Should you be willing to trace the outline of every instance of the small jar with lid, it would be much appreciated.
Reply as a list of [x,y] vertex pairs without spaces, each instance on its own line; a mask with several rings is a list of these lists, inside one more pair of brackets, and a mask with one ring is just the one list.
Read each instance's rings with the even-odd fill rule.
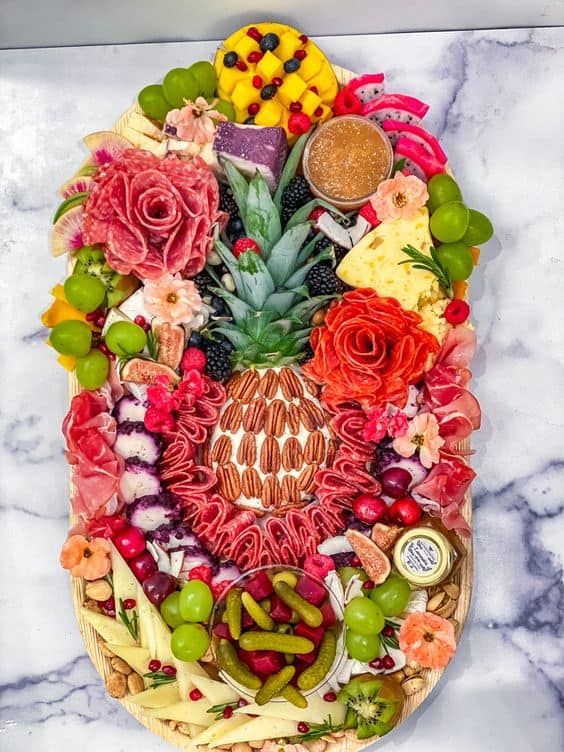
[[428,588],[438,585],[452,576],[461,564],[466,552],[459,538],[445,528],[440,521],[434,518],[429,518],[404,531],[397,540],[394,546],[393,561],[398,573],[407,579],[414,587]]

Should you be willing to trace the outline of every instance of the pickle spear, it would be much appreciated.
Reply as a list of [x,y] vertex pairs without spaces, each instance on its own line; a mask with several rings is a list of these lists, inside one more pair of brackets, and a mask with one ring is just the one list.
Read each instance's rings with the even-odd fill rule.
[[298,654],[303,654],[311,652],[314,648],[314,644],[310,639],[299,636],[274,632],[249,631],[242,634],[238,643],[242,649],[247,651],[262,650],[271,650],[276,652]]
[[253,689],[259,689],[262,685],[261,681],[245,664],[241,662],[234,647],[228,640],[220,639],[217,649],[217,656],[220,667],[224,670],[236,681],[246,687]]
[[335,633],[331,630],[327,630],[324,635],[320,645],[317,657],[313,663],[300,674],[297,681],[298,687],[302,690],[307,691],[313,688],[322,681],[329,671],[335,659],[337,640]]
[[270,631],[274,629],[275,624],[272,618],[252,596],[249,592],[243,592],[241,596],[242,605],[258,626],[263,630]]
[[229,591],[226,598],[226,606],[227,622],[232,639],[238,640],[241,634],[242,624],[242,591],[240,588],[236,588]]
[[263,705],[267,703],[274,697],[280,694],[289,683],[293,677],[296,670],[294,666],[286,666],[276,673],[267,678],[263,685],[256,694],[255,701],[258,705]]
[[292,685],[288,684],[280,693],[280,697],[281,696],[296,707],[304,709],[308,707],[308,702],[306,698]]
[[321,626],[323,619],[323,615],[318,608],[303,598],[292,588],[285,581],[279,581],[274,584],[274,589],[276,593],[284,603],[294,610],[308,626],[315,627]]

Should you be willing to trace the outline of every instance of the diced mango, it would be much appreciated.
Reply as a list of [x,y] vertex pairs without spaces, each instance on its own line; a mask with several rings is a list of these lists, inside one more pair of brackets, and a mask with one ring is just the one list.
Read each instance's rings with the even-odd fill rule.
[[317,88],[319,94],[323,100],[327,102],[326,94],[334,90],[333,99],[336,94],[338,89],[335,77],[332,71],[329,67],[324,65],[319,73],[308,80],[308,86]]
[[251,81],[247,80],[243,80],[238,82],[233,91],[232,96],[232,101],[235,107],[240,110],[246,110],[251,103],[256,102],[260,102],[260,91],[252,85]]
[[322,103],[320,106],[322,109],[322,113],[321,115],[317,117],[317,122],[321,123],[324,122],[329,119],[332,115],[332,108],[327,105]]
[[320,72],[323,63],[323,59],[315,45],[308,42],[305,48],[307,55],[301,62],[299,71],[301,76],[307,81],[308,81],[314,77]]
[[52,328],[63,321],[72,320],[77,320],[86,322],[86,314],[75,308],[64,300],[59,299],[55,299],[47,310],[42,314],[41,319],[42,324],[47,328]]
[[218,89],[219,95],[223,98],[229,99],[237,83],[248,78],[248,74],[244,71],[240,71],[236,68],[226,68],[224,67],[219,78]]
[[242,60],[246,62],[249,54],[254,51],[259,51],[259,46],[256,41],[247,35],[244,35],[238,40],[233,49],[238,55]]
[[274,99],[265,101],[262,103],[259,111],[255,117],[255,121],[256,125],[265,126],[274,126],[278,125],[282,116],[283,109],[280,103]]
[[314,112],[321,103],[321,98],[316,94],[312,91],[308,89],[304,93],[300,99],[302,106],[302,112],[311,117],[312,117]]
[[263,78],[265,84],[270,83],[274,77],[280,77],[283,73],[283,62],[274,54],[268,50],[257,64],[256,73]]
[[74,356],[60,355],[57,358],[57,362],[66,370],[70,372],[75,370],[76,364],[76,359]]
[[308,86],[298,73],[291,73],[284,78],[282,86],[278,90],[278,97],[283,104],[288,108],[291,102],[298,101]]
[[285,61],[293,57],[296,50],[301,47],[302,43],[298,36],[293,31],[289,31],[280,36],[280,43],[276,50],[276,55],[284,61]]

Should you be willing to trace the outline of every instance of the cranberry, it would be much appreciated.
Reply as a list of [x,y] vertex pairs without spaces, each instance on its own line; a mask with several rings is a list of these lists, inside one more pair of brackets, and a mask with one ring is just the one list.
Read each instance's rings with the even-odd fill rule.
[[137,579],[142,583],[149,577],[153,575],[157,570],[157,566],[149,551],[145,551],[135,558],[129,561],[130,567]]
[[300,721],[297,725],[297,729],[300,734],[305,734],[309,732],[310,728],[308,724],[302,721]]
[[302,43],[302,44],[306,44],[308,40],[308,36],[304,34],[300,34],[299,38]]
[[246,707],[244,706],[248,705],[248,701],[243,698],[240,698],[237,703],[237,707],[241,708],[242,707]]
[[389,508],[388,515],[392,522],[408,526],[416,524],[421,519],[422,513],[420,506],[412,497],[405,497],[395,501]]
[[105,315],[101,315],[94,321],[96,328],[101,329],[103,329],[105,322]]
[[444,312],[444,317],[449,324],[456,325],[464,323],[468,318],[470,314],[470,306],[465,300],[455,299],[448,304]]
[[228,719],[232,717],[234,712],[233,707],[232,707],[228,705],[224,709],[222,715],[224,719]]
[[334,702],[337,700],[337,696],[335,692],[329,691],[323,695],[323,699],[327,702]]
[[323,113],[323,108],[322,106],[318,106],[314,111],[314,116],[319,117],[321,117]]
[[301,111],[303,106],[301,102],[297,101],[293,102],[291,102],[289,106],[289,110],[292,112],[299,112]]
[[260,104],[256,102],[253,102],[247,107],[249,115],[253,116],[257,114],[259,112],[260,108]]
[[283,81],[282,80],[280,77],[274,77],[271,82],[274,86],[278,87],[282,86]]
[[380,670],[383,668],[382,663],[382,659],[378,658],[374,659],[375,660],[370,661],[369,665],[370,667],[375,669]]
[[87,322],[93,323],[95,322],[97,318],[101,315],[101,313],[100,309],[96,309],[96,310],[90,312],[86,314],[85,318]]
[[153,659],[149,661],[148,667],[151,672],[156,672],[160,670],[161,666],[162,665],[160,660],[156,659]]
[[259,75],[255,75],[252,79],[252,84],[254,88],[261,89],[263,84],[263,80]]
[[166,675],[167,676],[175,676],[177,672],[177,670],[174,666],[170,665],[166,665],[162,666],[162,673]]
[[373,525],[384,517],[387,512],[387,506],[384,500],[380,497],[368,494],[361,494],[352,501],[352,510],[355,517],[362,522],[369,525]]
[[137,528],[129,526],[117,534],[113,540],[118,550],[125,559],[133,559],[145,551],[145,538],[143,532]]
[[131,598],[127,599],[123,600],[122,604],[124,609],[126,610],[130,610],[136,607],[136,600]]
[[362,588],[368,590],[374,589],[375,585],[373,581],[369,580],[367,580],[362,584]]
[[299,49],[293,54],[296,59],[301,61],[307,57],[307,52],[304,50]]
[[116,609],[115,600],[113,596],[112,596],[106,600],[100,603],[100,607],[105,614],[112,617],[116,617]]
[[314,94],[319,95],[319,91],[317,87],[315,86],[311,86],[310,89]]
[[143,328],[146,324],[147,323],[145,317],[141,315],[137,315],[134,319],[134,323],[139,326]]
[[263,35],[262,35],[258,28],[254,26],[252,26],[246,31],[247,35],[259,43],[262,38]]
[[389,625],[386,625],[382,630],[382,635],[386,637],[394,637],[395,633],[395,631],[393,627]]
[[164,572],[158,571],[143,581],[143,589],[149,601],[154,605],[158,607],[176,588],[176,580],[171,575]]
[[381,662],[384,669],[389,670],[393,669],[395,665],[395,661],[394,660],[390,655],[387,655],[382,658]]
[[190,691],[189,696],[190,700],[195,701],[197,701],[201,699],[203,695],[202,694],[200,690],[196,688],[195,688]]
[[239,59],[238,59],[235,65],[237,69],[243,72],[249,69],[247,65],[243,60]]
[[362,563],[359,557],[355,555],[352,559],[350,565],[353,567],[359,567],[363,564]]
[[405,496],[413,479],[411,473],[404,468],[398,467],[391,467],[383,471],[380,478],[383,493],[388,496],[397,499]]

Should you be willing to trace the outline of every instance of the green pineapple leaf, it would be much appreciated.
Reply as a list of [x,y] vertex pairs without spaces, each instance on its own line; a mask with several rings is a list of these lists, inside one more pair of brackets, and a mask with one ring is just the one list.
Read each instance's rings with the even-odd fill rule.
[[273,281],[263,260],[259,255],[252,251],[246,251],[239,256],[237,263],[237,268],[239,280],[235,280],[238,295],[241,299],[256,311],[260,311],[268,297],[276,290]]
[[288,310],[292,307],[298,295],[304,297],[308,295],[308,290],[306,286],[302,286],[289,290],[276,292],[269,296],[264,305],[262,310],[269,311],[273,311],[282,316],[286,314]]
[[258,244],[266,261],[269,257],[271,249],[279,241],[281,234],[281,225],[279,212],[274,204],[267,184],[261,173],[257,171],[248,186],[246,214],[243,220],[247,235],[255,240]]
[[222,287],[209,287],[210,291],[222,298],[228,305],[235,324],[239,325],[243,323],[249,315],[254,312],[250,306],[234,294]]
[[330,301],[339,296],[336,295],[327,295],[323,296],[318,296],[309,298],[299,302],[287,310],[286,317],[299,324],[310,320],[314,312]]
[[245,178],[229,160],[224,158],[220,158],[220,163],[223,168],[231,189],[243,223],[246,217],[249,186]]
[[252,343],[252,339],[245,334],[246,333],[236,326],[227,322],[222,322],[221,325],[214,327],[213,332],[224,335],[233,345],[237,350],[247,348]]
[[239,266],[237,260],[230,250],[220,239],[216,237],[214,244],[215,249],[233,277],[236,287],[239,288],[241,281],[239,271]]
[[298,268],[295,271],[286,282],[286,286],[289,288],[295,287],[303,284],[309,271],[313,266],[322,261],[330,260],[334,262],[335,257],[333,248],[331,246],[324,249],[316,255],[310,258],[309,262]]
[[286,279],[296,267],[296,261],[301,247],[305,241],[309,233],[311,226],[311,222],[306,222],[301,224],[296,225],[290,229],[285,231],[281,238],[274,246],[266,263],[268,269],[275,284],[278,286],[284,283]]
[[286,231],[290,229],[296,225],[306,221],[313,209],[317,207],[322,207],[328,210],[333,214],[345,219],[346,219],[346,215],[341,212],[327,202],[316,197],[298,209],[289,220],[285,227]]
[[318,232],[314,236],[300,251],[297,257],[295,265],[296,268],[300,266],[306,262],[313,253],[316,245],[319,240],[323,237],[322,233]]
[[306,143],[311,134],[308,132],[301,135],[295,143],[287,159],[283,169],[281,175],[274,197],[274,202],[278,210],[280,210],[284,190],[291,180],[295,177],[297,169],[301,159]]

